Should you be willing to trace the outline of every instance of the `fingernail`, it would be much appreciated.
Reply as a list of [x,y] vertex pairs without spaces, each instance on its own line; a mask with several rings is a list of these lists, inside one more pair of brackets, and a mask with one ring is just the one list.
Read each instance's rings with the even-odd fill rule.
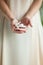
[[23,32],[26,33],[26,31]]

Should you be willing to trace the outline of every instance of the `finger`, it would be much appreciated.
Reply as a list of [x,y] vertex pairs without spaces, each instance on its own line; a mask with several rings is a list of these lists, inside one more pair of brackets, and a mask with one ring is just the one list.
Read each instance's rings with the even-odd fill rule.
[[18,28],[16,26],[11,24],[11,28],[13,32],[14,30],[14,29]]
[[15,31],[20,32],[27,32],[24,30],[14,29]]
[[13,32],[18,33],[25,33],[27,31],[21,30],[20,30],[16,28],[13,27],[12,30]]
[[26,26],[30,27],[28,26],[32,27],[32,24],[30,20],[28,20],[28,25]]
[[25,33],[25,32],[17,30],[14,30],[14,32],[20,34]]
[[14,31],[12,24],[11,25],[11,30]]
[[11,25],[12,30],[14,33],[14,31],[18,33],[26,32],[26,29],[20,28],[15,27],[15,25]]
[[29,27],[32,27],[31,21],[29,25],[31,26]]
[[18,28],[14,26],[12,27],[16,30],[25,32],[26,30],[26,28],[21,28],[23,27],[19,28]]

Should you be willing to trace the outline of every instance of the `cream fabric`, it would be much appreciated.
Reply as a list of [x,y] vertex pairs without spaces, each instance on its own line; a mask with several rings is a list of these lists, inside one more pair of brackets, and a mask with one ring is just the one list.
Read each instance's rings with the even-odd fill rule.
[[[0,25],[0,31],[1,29],[0,35],[1,37],[0,38],[3,42],[0,41],[1,46],[3,43],[2,49],[3,47],[2,61],[2,65],[43,65],[43,61],[42,63],[43,59],[43,43],[42,36],[43,38],[42,32],[43,34],[42,27],[40,17],[40,13],[38,10],[35,15],[32,17],[31,22],[33,26],[32,29],[30,26],[28,29],[26,33],[22,34],[18,34],[14,33],[11,31],[10,23],[6,18],[5,20],[3,16],[2,19],[0,23],[1,27]],[[27,12],[27,11],[31,5],[33,1],[34,0],[8,0],[10,7],[10,8],[12,12],[18,20],[19,19]],[[4,25],[3,23],[4,20]]]

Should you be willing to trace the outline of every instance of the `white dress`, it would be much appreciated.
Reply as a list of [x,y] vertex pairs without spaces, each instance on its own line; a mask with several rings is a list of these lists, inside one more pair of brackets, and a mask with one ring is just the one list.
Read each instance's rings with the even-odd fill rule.
[[[35,15],[32,17],[31,22],[33,26],[32,29],[30,26],[28,29],[26,33],[20,34],[14,33],[11,31],[10,22],[6,19],[3,17],[3,19],[0,20],[3,22],[0,22],[0,26],[1,24],[0,29],[1,30],[0,34],[1,38],[0,36],[1,41],[0,42],[1,44],[0,45],[2,46],[1,50],[2,48],[2,65],[43,65],[42,58],[43,60],[43,46],[42,48],[43,44],[42,37],[43,37],[42,32],[43,34],[42,28],[40,16],[40,12],[38,10]],[[17,19],[19,19],[27,12],[33,1],[34,0],[8,0],[12,13],[14,14]],[[2,18],[2,16],[0,17]]]

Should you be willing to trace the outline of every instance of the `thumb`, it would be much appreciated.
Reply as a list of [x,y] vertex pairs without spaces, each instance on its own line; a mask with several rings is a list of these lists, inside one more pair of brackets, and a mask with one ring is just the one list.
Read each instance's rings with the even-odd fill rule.
[[29,27],[32,27],[31,21],[29,25],[31,26]]

